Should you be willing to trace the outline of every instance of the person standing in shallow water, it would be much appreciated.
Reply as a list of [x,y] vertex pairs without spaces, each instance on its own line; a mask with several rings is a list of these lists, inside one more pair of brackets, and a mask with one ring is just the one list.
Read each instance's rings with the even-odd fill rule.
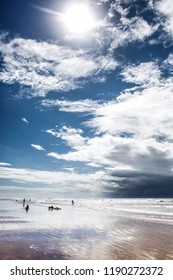
[[74,205],[74,201],[73,200],[71,201],[72,205]]
[[23,200],[23,207],[25,207],[25,197]]

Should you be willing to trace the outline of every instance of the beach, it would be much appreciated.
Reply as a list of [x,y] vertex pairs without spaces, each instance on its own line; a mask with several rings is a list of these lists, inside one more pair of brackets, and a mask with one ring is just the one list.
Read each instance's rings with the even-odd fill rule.
[[[27,213],[23,207],[22,198],[16,199],[0,199],[0,259],[3,260],[47,259],[60,260],[98,260],[131,259],[135,260],[144,259],[159,259],[168,260],[173,259],[173,245],[172,241],[173,231],[173,200],[169,199],[97,199],[75,200],[75,204],[71,205],[71,200],[46,200],[32,199],[25,202],[31,207]],[[47,211],[50,205],[61,207],[61,210]]]

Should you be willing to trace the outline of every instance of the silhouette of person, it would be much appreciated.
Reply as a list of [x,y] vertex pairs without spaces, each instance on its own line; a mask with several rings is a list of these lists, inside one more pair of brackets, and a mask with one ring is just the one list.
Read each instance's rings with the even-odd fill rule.
[[28,203],[27,206],[26,205],[25,209],[27,213],[29,209],[29,207]]
[[73,200],[71,201],[72,205],[74,205],[74,201]]
[[23,208],[25,205],[25,197],[23,200]]

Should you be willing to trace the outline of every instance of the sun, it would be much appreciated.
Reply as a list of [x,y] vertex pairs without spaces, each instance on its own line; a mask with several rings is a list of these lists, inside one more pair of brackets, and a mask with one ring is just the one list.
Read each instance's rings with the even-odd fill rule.
[[84,4],[74,4],[67,9],[63,16],[63,19],[66,25],[70,32],[77,34],[83,34],[91,30],[95,27],[95,22],[93,17],[88,7]]

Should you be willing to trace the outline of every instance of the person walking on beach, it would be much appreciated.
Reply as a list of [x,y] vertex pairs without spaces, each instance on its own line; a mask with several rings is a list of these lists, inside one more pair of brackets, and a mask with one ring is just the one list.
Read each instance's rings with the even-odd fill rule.
[[26,205],[25,209],[27,213],[29,209],[29,207],[28,203],[27,206]]
[[23,200],[23,207],[25,207],[25,197]]
[[74,201],[73,200],[71,201],[72,205],[74,205]]

